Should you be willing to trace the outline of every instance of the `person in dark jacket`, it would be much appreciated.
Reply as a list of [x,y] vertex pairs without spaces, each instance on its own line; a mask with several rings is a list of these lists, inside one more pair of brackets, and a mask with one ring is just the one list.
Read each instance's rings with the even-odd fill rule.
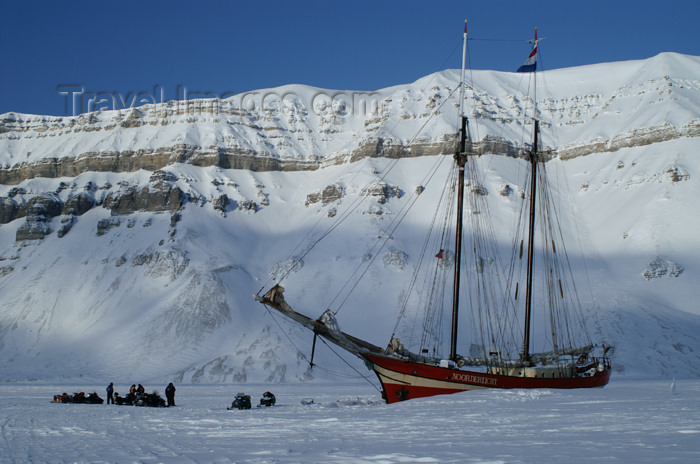
[[113,383],[112,381],[106,389],[107,395],[107,404],[115,404],[114,401],[113,396],[114,390]]
[[171,381],[165,389],[165,393],[167,400],[167,406],[175,406],[174,398],[176,389],[173,384]]

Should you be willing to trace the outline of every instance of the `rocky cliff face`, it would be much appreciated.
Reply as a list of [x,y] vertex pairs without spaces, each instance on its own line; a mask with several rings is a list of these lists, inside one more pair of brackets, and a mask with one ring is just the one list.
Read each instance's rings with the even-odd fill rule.
[[[72,117],[37,116],[9,113],[0,116],[0,185],[16,185],[35,177],[70,178],[85,172],[114,172],[157,171],[175,163],[255,171],[311,170],[368,157],[411,157],[453,152],[455,140],[457,72],[447,71],[421,79],[415,83],[372,92],[337,92],[292,85],[218,100],[177,101],[115,111],[100,111]],[[550,86],[551,93],[541,92],[538,104],[544,129],[557,135],[545,141],[546,146],[563,159],[700,135],[697,101],[691,97],[700,90],[696,60],[681,55],[663,54],[645,61],[616,63],[605,72],[597,66],[542,74],[562,86]],[[496,80],[490,72],[476,70],[466,96],[472,124],[472,136],[480,152],[517,156],[523,145],[523,126],[531,116],[532,101],[518,91],[518,75],[503,73]],[[574,77],[581,84],[573,91],[565,82]],[[642,120],[636,117],[642,110],[647,117]]]
[[[0,197],[0,225],[21,219],[26,220],[16,231],[16,241],[42,239],[53,231],[45,222],[60,215],[62,225],[58,231],[59,237],[63,237],[80,217],[94,207],[101,207],[110,211],[112,216],[127,215],[140,211],[149,212],[176,212],[181,208],[186,200],[186,195],[173,183],[178,177],[162,171],[155,171],[147,185],[141,187],[131,186],[125,183],[113,190],[111,183],[100,187],[91,182],[81,188],[75,183],[68,185],[63,181],[56,191],[48,193],[44,192],[33,196],[24,189],[13,189],[6,197]],[[97,234],[102,235],[105,229],[109,227],[110,221],[102,221],[97,223]]]

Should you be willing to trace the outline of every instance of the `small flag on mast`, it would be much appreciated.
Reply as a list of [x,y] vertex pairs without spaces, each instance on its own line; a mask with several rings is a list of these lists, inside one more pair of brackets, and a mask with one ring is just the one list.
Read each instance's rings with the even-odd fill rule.
[[537,35],[537,28],[535,28],[535,40],[530,42],[533,44],[533,49],[525,63],[518,68],[516,72],[533,72],[536,70],[537,52],[537,46],[538,42]]

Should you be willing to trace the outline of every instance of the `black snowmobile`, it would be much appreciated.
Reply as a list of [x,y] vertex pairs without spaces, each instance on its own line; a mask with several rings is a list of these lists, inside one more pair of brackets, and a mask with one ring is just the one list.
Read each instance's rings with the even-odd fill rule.
[[260,399],[260,403],[259,406],[265,406],[267,407],[275,405],[276,401],[276,398],[274,394],[268,391],[267,391],[262,395],[264,396]]
[[227,408],[228,410],[239,409],[239,410],[244,409],[251,409],[251,396],[244,393],[238,393],[235,398],[230,407]]

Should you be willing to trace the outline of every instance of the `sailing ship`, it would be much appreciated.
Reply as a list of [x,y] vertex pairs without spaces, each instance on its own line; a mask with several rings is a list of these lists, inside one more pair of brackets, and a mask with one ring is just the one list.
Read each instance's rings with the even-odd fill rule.
[[[611,376],[610,346],[591,343],[588,325],[579,306],[575,311],[584,336],[575,335],[576,317],[568,315],[570,303],[581,306],[573,277],[565,277],[563,270],[572,270],[554,214],[552,195],[548,188],[545,165],[552,153],[541,149],[540,128],[535,96],[532,143],[521,150],[517,160],[530,169],[525,178],[528,191],[523,193],[517,229],[522,231],[522,239],[514,238],[508,271],[498,275],[490,269],[498,252],[487,251],[494,243],[492,230],[471,223],[489,215],[482,213],[487,206],[474,187],[479,185],[476,163],[484,147],[471,140],[468,118],[464,106],[467,29],[465,20],[460,86],[458,143],[454,156],[452,197],[456,207],[452,251],[443,244],[436,255],[434,281],[439,270],[448,270],[447,287],[451,286],[451,292],[433,291],[422,303],[428,309],[432,300],[451,300],[451,323],[449,329],[449,351],[443,346],[444,354],[426,348],[437,335],[434,330],[422,338],[418,351],[410,351],[394,334],[385,349],[341,331],[333,311],[328,309],[316,320],[293,310],[284,298],[284,288],[278,283],[263,295],[256,294],[255,298],[268,307],[276,310],[314,332],[314,345],[319,336],[363,359],[368,367],[373,370],[382,386],[382,397],[389,403],[436,395],[488,388],[513,389],[574,389],[606,386]],[[458,353],[458,328],[460,300],[466,285],[466,299],[472,311],[472,320],[482,323],[478,343],[470,344],[468,356]],[[531,339],[533,314],[535,308],[546,310],[547,351],[534,352]],[[528,61],[517,71],[536,74],[538,40],[536,28]],[[535,270],[544,271],[543,297],[535,300]],[[464,232],[465,209],[469,211],[470,232]],[[462,244],[466,234],[477,244],[466,247]],[[543,245],[536,246],[535,240],[538,230],[543,238]],[[524,278],[525,296],[519,290],[520,278]],[[536,266],[536,247],[543,256]],[[486,287],[489,279],[496,281],[496,285]],[[465,195],[465,186],[472,186],[469,195]],[[466,280],[462,268],[470,269]],[[437,319],[432,312],[425,319]]]

